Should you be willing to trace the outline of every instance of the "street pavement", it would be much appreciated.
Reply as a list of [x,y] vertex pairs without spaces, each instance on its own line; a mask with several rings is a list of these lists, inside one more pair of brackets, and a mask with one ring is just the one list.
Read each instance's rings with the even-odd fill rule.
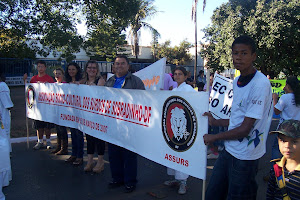
[[[83,166],[75,167],[63,161],[70,155],[58,156],[50,154],[50,150],[43,149],[35,151],[32,148],[36,142],[30,142],[30,147],[28,150],[26,142],[12,144],[13,151],[11,155],[11,159],[13,178],[8,187],[2,188],[7,200],[101,200],[148,200],[161,199],[168,200],[201,199],[202,195],[202,187],[203,181],[193,177],[189,177],[188,182],[188,192],[184,195],[177,194],[177,188],[170,188],[163,185],[164,181],[170,179],[166,173],[166,167],[139,156],[138,157],[138,183],[135,191],[128,194],[123,192],[123,188],[109,189],[107,186],[111,179],[107,150],[105,153],[104,159],[106,160],[105,169],[101,174],[85,173],[83,170]],[[261,158],[257,175],[258,191],[257,199],[261,200],[265,199],[267,183],[263,181],[263,176],[267,174],[270,166],[269,162],[271,152],[271,148],[274,138],[273,134],[267,139],[267,153]],[[206,186],[207,186],[215,160],[208,160],[207,165],[207,177]],[[273,120],[270,130],[275,130],[279,120]],[[71,147],[69,147],[69,154],[71,151]],[[51,142],[55,143],[55,139]]]

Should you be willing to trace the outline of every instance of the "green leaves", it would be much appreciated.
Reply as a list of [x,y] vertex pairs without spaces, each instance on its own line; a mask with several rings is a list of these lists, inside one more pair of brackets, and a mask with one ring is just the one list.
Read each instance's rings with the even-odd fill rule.
[[230,0],[229,3],[224,4],[214,11],[212,18],[212,25],[204,29],[205,37],[210,44],[202,53],[202,56],[209,60],[207,65],[214,70],[222,70],[228,68],[233,68],[231,60],[231,44],[235,38],[241,35],[246,34],[252,37],[257,42],[257,56],[256,67],[261,70],[264,74],[268,74],[272,77],[277,76],[281,71],[288,75],[300,75],[300,71],[299,67],[300,61],[300,43],[299,37],[300,24],[299,22],[300,16],[299,12],[300,8],[300,2],[297,0],[284,1],[278,0]]
[[191,60],[191,56],[189,52],[190,47],[193,45],[185,40],[181,42],[179,46],[171,47],[171,43],[169,40],[163,43],[164,44],[157,45],[156,50],[157,58],[161,58],[166,57],[167,59],[167,63],[178,65],[183,65],[187,62]]

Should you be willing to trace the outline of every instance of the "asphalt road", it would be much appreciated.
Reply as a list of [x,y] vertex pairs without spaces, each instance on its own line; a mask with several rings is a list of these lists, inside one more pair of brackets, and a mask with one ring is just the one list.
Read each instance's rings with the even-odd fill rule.
[[[109,163],[106,162],[104,171],[100,174],[87,173],[83,172],[83,166],[75,167],[70,164],[67,164],[63,161],[69,156],[56,156],[51,154],[46,149],[35,151],[32,148],[35,142],[30,142],[30,147],[28,150],[26,143],[12,143],[13,151],[11,159],[12,165],[13,179],[8,187],[2,188],[7,200],[77,200],[107,200],[119,200],[123,199],[130,200],[144,200],[163,199],[168,200],[197,199],[201,199],[202,193],[202,185],[203,181],[192,177],[188,178],[188,192],[184,195],[177,195],[177,188],[170,188],[163,185],[164,181],[169,179],[165,167],[161,165],[148,160],[140,156],[138,158],[138,181],[137,189],[133,193],[127,194],[123,193],[123,188],[112,189],[108,189],[107,184],[111,179],[110,174]],[[262,177],[268,173],[270,165],[269,165],[271,146],[273,142],[274,136],[269,136],[267,143],[267,153],[260,159],[259,170],[256,178],[259,185],[257,199],[260,200],[265,199],[267,183],[264,182]],[[207,164],[207,183],[208,183],[215,160],[209,160]],[[278,121],[273,119],[271,130],[275,130]],[[104,158],[107,162],[108,159],[107,151]],[[149,193],[157,195],[155,197],[149,194]],[[69,146],[69,152],[72,150]]]

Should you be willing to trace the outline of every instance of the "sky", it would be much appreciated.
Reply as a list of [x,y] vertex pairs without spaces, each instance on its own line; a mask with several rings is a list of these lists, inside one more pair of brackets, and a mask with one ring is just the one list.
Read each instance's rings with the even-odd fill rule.
[[[191,19],[192,7],[194,0],[155,0],[154,4],[159,12],[149,20],[145,21],[152,25],[151,26],[158,30],[161,36],[158,43],[162,43],[169,39],[172,46],[179,45],[179,43],[185,39],[194,44],[195,38],[195,25]],[[204,36],[204,33],[200,30],[206,27],[211,23],[210,19],[215,9],[224,3],[228,2],[228,0],[206,0],[206,6],[203,14],[203,0],[198,0],[197,15],[197,25],[198,35],[197,37],[199,42]],[[144,46],[150,45],[152,39],[150,30],[142,30],[141,35],[140,44]]]
[[[158,41],[161,43],[165,42],[167,40],[171,40],[171,46],[179,45],[179,43],[185,39],[194,44],[195,38],[195,25],[191,19],[192,7],[194,0],[155,0],[154,5],[159,12],[155,15],[149,19],[146,19],[147,24],[148,23],[160,33],[161,37]],[[224,3],[228,2],[228,0],[206,0],[206,4],[205,11],[202,10],[203,6],[203,0],[198,1],[197,15],[197,19],[198,41],[204,41],[203,39],[204,33],[200,30],[206,27],[211,23],[210,17],[213,15],[213,11],[218,7]],[[152,38],[151,33],[148,29],[142,29],[141,31],[140,46],[150,46]],[[83,35],[87,32],[85,27],[84,29],[82,24],[77,27],[83,32],[78,32]],[[130,38],[128,35],[127,40],[130,45]]]

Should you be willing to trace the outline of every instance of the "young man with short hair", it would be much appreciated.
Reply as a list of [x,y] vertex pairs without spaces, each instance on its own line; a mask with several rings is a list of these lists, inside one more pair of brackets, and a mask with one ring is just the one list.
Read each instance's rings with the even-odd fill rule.
[[206,196],[206,200],[215,199],[256,199],[257,187],[255,179],[258,166],[258,160],[266,153],[266,144],[267,136],[272,118],[272,97],[270,81],[265,76],[254,68],[253,63],[256,58],[256,49],[254,41],[249,36],[242,36],[235,39],[232,45],[232,52],[233,64],[236,69],[240,70],[241,75],[234,80],[233,85],[233,93],[234,93],[231,111],[231,115],[229,120],[220,119],[218,120],[214,119],[211,113],[204,113],[203,115],[208,117],[210,126],[229,126],[228,131],[214,135],[206,134],[203,136],[205,145],[211,144],[218,140],[224,140],[225,149],[220,154],[215,164],[211,178],[207,189]]
[[[37,150],[44,147],[43,136],[45,133],[46,137],[46,148],[48,149],[52,149],[53,147],[50,140],[51,130],[54,126],[54,124],[42,121],[36,120],[34,120],[34,126],[37,130],[37,134],[38,140],[36,144],[33,148],[33,149]],[[30,81],[30,83],[54,83],[54,81],[52,77],[46,74],[46,68],[47,70],[46,62],[41,60],[39,60],[38,62],[37,60],[37,65],[38,75],[33,76]],[[23,77],[24,83],[27,79],[27,74],[25,73]]]

